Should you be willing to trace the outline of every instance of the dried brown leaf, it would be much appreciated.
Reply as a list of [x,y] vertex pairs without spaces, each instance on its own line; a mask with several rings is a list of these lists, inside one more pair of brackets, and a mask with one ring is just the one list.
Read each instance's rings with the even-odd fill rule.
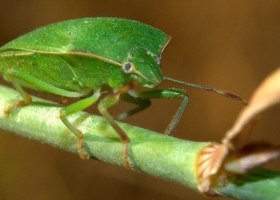
[[252,143],[245,146],[241,149],[237,151],[231,153],[226,159],[224,167],[226,171],[237,174],[243,174],[252,169],[259,166],[276,159],[280,158],[280,146],[274,146],[270,144],[266,143]]
[[245,143],[255,123],[259,118],[261,113],[276,104],[280,102],[280,67],[264,80],[254,93],[247,107],[244,108],[238,117],[235,123],[231,129],[227,132],[225,138],[223,139],[223,143],[229,143],[233,144],[236,148],[242,147],[241,143]]
[[269,108],[280,102],[280,68],[279,68],[264,80],[254,93],[247,107],[243,109],[232,128],[227,133],[221,144],[214,144],[210,145],[203,150],[198,157],[197,166],[197,174],[199,185],[198,189],[203,193],[210,196],[215,195],[215,186],[220,185],[227,182],[227,174],[240,174],[245,173],[249,170],[280,157],[280,146],[276,146],[266,143],[252,143],[248,144],[247,140],[255,123],[260,117],[261,113],[262,113]]

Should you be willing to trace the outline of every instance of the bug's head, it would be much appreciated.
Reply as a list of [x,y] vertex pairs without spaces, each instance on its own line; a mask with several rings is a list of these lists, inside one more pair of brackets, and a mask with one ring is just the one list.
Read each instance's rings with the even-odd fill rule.
[[151,88],[155,87],[163,81],[163,75],[160,69],[161,61],[159,56],[155,55],[151,52],[143,48],[134,48],[134,49],[130,51],[126,60],[122,65],[122,69],[125,74],[132,75],[134,80],[137,81],[140,86]]

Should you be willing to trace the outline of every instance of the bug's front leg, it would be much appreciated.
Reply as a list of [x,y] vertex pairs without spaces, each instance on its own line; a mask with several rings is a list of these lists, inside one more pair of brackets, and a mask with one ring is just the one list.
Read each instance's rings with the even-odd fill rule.
[[188,96],[186,92],[186,91],[178,89],[165,89],[164,91],[163,89],[163,94],[162,98],[181,98],[183,99],[181,104],[179,108],[177,110],[168,126],[165,131],[164,134],[169,136],[173,134],[173,132],[175,129],[183,114],[188,104]]
[[183,99],[182,103],[173,117],[165,132],[166,135],[171,135],[173,132],[180,119],[184,112],[188,103],[188,96],[185,90],[177,89],[155,89],[157,90],[141,91],[141,92],[133,90],[129,90],[127,93],[122,95],[122,100],[138,105],[138,107],[137,108],[130,111],[122,114],[117,117],[117,119],[122,119],[133,114],[142,110],[146,108],[150,105],[150,99],[156,98],[160,98],[169,99],[178,98]]

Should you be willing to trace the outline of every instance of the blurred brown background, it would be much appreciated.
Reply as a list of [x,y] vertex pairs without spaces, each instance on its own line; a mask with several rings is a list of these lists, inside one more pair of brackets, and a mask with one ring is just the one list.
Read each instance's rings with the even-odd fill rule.
[[[127,18],[140,21],[158,28],[172,36],[172,40],[165,50],[162,56],[163,62],[162,70],[165,75],[182,80],[211,86],[232,91],[248,99],[254,90],[263,79],[267,75],[280,65],[280,1],[243,1],[239,0],[221,1],[194,0],[190,1],[146,1],[116,0],[100,1],[88,0],[80,1],[74,0],[46,1],[0,0],[0,46],[17,37],[38,27],[56,22],[74,18],[104,16]],[[134,199],[204,199],[206,198],[182,186],[145,175],[129,171],[118,167],[92,160],[88,161],[83,161],[76,155],[5,132],[0,132],[0,199]],[[224,134],[231,126],[242,107],[241,103],[209,93],[183,87],[177,84],[165,83],[160,87],[177,87],[187,89],[190,99],[189,105],[182,119],[175,132],[175,137],[198,141],[220,141]],[[153,100],[151,108],[130,118],[125,122],[156,131],[163,132],[180,104],[180,100]],[[279,124],[280,108],[276,108],[268,112],[255,130],[254,139],[266,139],[279,143]],[[280,168],[280,162],[268,165],[275,169]],[[115,108],[116,112],[120,112],[125,109],[120,105]]]

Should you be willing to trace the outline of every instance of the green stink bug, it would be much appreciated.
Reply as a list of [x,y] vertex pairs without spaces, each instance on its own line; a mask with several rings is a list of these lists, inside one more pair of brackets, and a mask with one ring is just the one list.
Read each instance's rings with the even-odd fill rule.
[[[162,81],[167,80],[209,91],[213,91],[221,95],[244,101],[241,97],[228,92],[208,87],[188,83],[163,76],[160,69],[161,61],[161,53],[171,37],[161,31],[136,21],[113,18],[86,18],[66,21],[45,26],[22,36],[8,43],[0,48],[0,69],[5,79],[12,82],[23,99],[6,109],[7,115],[13,108],[30,104],[33,100],[22,88],[22,86],[67,97],[86,97],[61,109],[60,118],[65,125],[78,139],[78,152],[81,158],[86,159],[89,155],[84,151],[83,134],[68,121],[67,116],[90,106],[97,101],[102,93],[109,93],[98,103],[98,109],[101,114],[117,132],[123,144],[122,158],[125,166],[130,167],[128,159],[128,149],[129,139],[125,132],[118,126],[114,119],[121,120],[138,112],[148,107],[152,98],[179,98],[183,99],[182,103],[166,130],[165,134],[170,135],[181,117],[188,103],[188,97],[185,91],[180,89],[156,89],[140,92],[132,89],[136,86],[151,88],[158,86]],[[119,99],[135,104],[137,107],[114,118],[108,113],[107,109],[117,103]]]

